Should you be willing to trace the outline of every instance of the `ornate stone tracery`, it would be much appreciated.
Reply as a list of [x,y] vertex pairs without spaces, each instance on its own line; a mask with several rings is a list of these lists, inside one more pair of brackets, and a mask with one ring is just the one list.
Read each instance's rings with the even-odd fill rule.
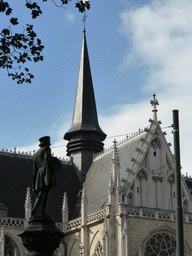
[[99,240],[96,246],[95,253],[94,251],[94,256],[103,256],[103,249],[101,244]]
[[152,145],[154,150],[158,149],[157,148],[157,146],[160,150],[161,146],[159,139],[155,138],[151,143],[151,145]]
[[147,243],[145,249],[144,255],[147,256],[175,256],[176,254],[176,241],[174,237],[171,235],[163,232],[161,233],[157,233],[150,238]]
[[5,245],[4,252],[5,256],[17,256],[21,255],[19,253],[19,251],[16,245],[12,239],[11,239],[7,236],[5,236]]

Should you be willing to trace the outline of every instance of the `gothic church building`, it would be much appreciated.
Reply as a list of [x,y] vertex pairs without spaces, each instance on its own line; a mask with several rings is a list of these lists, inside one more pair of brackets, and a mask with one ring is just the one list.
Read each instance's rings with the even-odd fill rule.
[[[149,120],[150,124],[148,128],[138,131],[133,135],[120,142],[114,141],[112,147],[106,150],[104,148],[104,142],[106,135],[99,126],[90,66],[85,32],[84,31],[73,118],[72,127],[64,134],[64,139],[68,140],[67,151],[70,161],[62,159],[62,168],[57,177],[58,185],[52,193],[48,210],[51,216],[56,222],[57,227],[66,234],[59,248],[54,252],[54,256],[171,256],[176,255],[175,193],[174,158],[161,127],[161,123],[158,119],[157,110],[158,101],[154,93],[152,101],[152,116]],[[34,154],[28,154],[20,152],[4,150],[0,151],[0,174],[2,185],[0,192],[0,256],[22,256],[29,255],[18,236],[26,227],[31,214],[32,198],[30,189]],[[186,256],[192,255],[192,198],[191,194],[192,184],[192,178],[182,176],[181,180],[184,223],[184,247]]]

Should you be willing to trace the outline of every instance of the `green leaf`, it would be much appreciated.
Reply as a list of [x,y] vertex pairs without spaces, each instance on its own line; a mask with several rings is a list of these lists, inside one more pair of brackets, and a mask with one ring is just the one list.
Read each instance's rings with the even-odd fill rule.
[[3,29],[2,32],[5,36],[10,34],[10,31],[7,29]]
[[16,18],[11,18],[10,21],[13,25],[18,25],[19,23],[18,24],[18,19]]
[[10,15],[12,12],[12,8],[8,8],[5,14],[8,15]]

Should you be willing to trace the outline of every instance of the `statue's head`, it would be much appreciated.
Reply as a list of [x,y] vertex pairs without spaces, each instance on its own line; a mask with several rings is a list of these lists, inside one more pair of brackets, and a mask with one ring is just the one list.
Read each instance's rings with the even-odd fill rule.
[[51,145],[50,141],[50,137],[48,136],[43,136],[45,137],[41,137],[39,140],[40,142],[39,146],[41,147],[50,146]]

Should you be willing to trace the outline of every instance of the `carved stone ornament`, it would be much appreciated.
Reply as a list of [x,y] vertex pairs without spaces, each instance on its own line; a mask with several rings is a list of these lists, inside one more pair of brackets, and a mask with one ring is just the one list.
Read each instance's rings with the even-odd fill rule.
[[161,146],[160,142],[156,139],[154,139],[151,143],[155,151],[157,148],[157,147],[161,148]]
[[157,256],[175,256],[176,254],[176,242],[175,238],[171,235],[163,232],[164,233],[158,233],[152,236],[148,241],[145,248],[145,256],[152,256],[150,255]]
[[156,182],[160,181],[161,182],[162,182],[164,177],[160,175],[152,175],[152,180],[154,180]]
[[143,179],[147,180],[147,176],[143,171],[139,171],[137,175],[137,176],[139,179]]

